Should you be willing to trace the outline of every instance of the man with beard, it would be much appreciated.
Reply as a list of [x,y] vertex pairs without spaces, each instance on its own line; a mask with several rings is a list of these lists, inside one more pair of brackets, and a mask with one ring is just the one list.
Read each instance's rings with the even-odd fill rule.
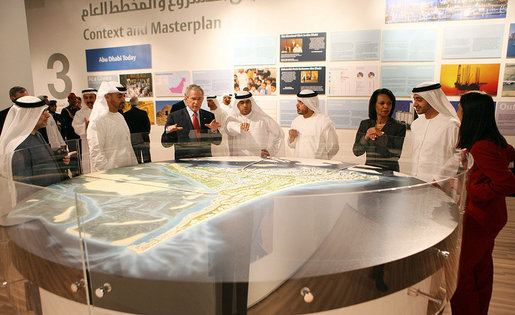
[[82,173],[85,174],[90,172],[91,170],[89,153],[89,149],[87,139],[87,129],[89,124],[89,120],[93,106],[96,100],[97,89],[86,89],[82,91],[83,98],[86,106],[82,106],[80,110],[76,112],[76,113],[72,122],[72,126],[76,134],[80,136],[81,142],[81,159]]
[[232,111],[227,119],[226,130],[229,137],[229,145],[230,155],[235,156],[259,156],[264,157],[277,156],[282,155],[284,134],[280,126],[273,118],[268,115],[257,105],[250,92],[240,92],[235,95],[236,104],[232,107]]
[[339,151],[338,137],[333,123],[327,115],[323,114],[319,107],[318,94],[311,90],[304,90],[297,94],[297,113],[300,115],[293,120],[289,133],[288,146],[294,150],[294,156],[297,157],[323,159],[330,159]]
[[125,103],[125,94],[126,88],[121,85],[118,82],[113,81],[109,82],[102,82],[97,95],[90,117],[90,122],[87,129],[87,138],[90,154],[92,172],[138,164],[131,144],[130,132],[124,118],[118,111],[124,107]]

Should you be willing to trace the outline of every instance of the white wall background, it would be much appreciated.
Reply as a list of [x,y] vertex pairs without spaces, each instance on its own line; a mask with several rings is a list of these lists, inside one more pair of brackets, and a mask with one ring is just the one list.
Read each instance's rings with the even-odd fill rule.
[[0,41],[2,44],[2,49],[0,61],[0,70],[2,74],[0,81],[0,110],[4,109],[10,106],[9,89],[14,86],[23,86],[32,94],[34,90],[29,45],[24,1],[16,0],[2,0],[0,3],[0,27],[2,31],[0,33]]
[[[429,64],[435,64],[435,82],[440,78],[440,64],[473,63],[501,63],[499,95],[493,99],[509,101],[514,98],[500,97],[505,63],[515,62],[507,58],[441,60],[441,49],[444,27],[450,25],[505,24],[505,34],[502,52],[506,55],[507,37],[510,23],[515,23],[515,3],[511,2],[508,6],[507,18],[486,20],[439,22],[408,24],[384,24],[385,0],[326,0],[322,1],[290,0],[243,0],[238,4],[231,4],[230,0],[205,3],[191,4],[189,8],[168,11],[150,10],[88,17],[82,22],[81,17],[83,9],[88,9],[90,4],[97,7],[101,0],[26,0],[26,4],[32,71],[34,78],[34,93],[51,95],[47,84],[55,84],[57,90],[65,88],[63,82],[56,78],[56,72],[60,71],[58,62],[54,69],[47,69],[47,62],[50,56],[56,52],[64,54],[70,62],[69,76],[73,84],[72,90],[76,93],[87,86],[85,49],[145,44],[150,44],[152,51],[152,69],[89,73],[94,75],[107,74],[216,69],[233,69],[233,44],[243,37],[257,35],[275,35],[279,47],[279,34],[314,32],[327,32],[328,38],[327,52],[331,51],[330,42],[331,32],[351,30],[382,29],[438,29],[436,60]],[[148,25],[152,22],[170,23],[202,19],[202,15],[210,19],[219,19],[223,22],[220,29],[200,31],[196,34],[185,32],[96,40],[84,40],[83,35],[84,29],[96,30]],[[364,162],[364,156],[357,158],[352,155],[352,146],[356,130],[343,129],[338,131],[340,139],[340,153],[334,158],[354,162]],[[151,135],[153,160],[172,158],[171,149],[163,149],[159,142],[162,126],[153,126]],[[290,63],[280,63],[278,53],[277,60],[271,67],[322,65],[326,67],[379,62],[373,61]],[[408,163],[411,151],[411,141],[409,132],[406,137],[401,163],[401,170],[409,172]],[[295,97],[278,95],[275,99],[290,99]],[[507,136],[508,141],[515,144],[515,136]],[[59,105],[64,107],[66,100],[60,99]],[[404,62],[400,64],[428,64]],[[155,101],[163,98],[148,98]],[[129,4],[135,0],[124,0]],[[452,101],[459,97],[450,97]]]

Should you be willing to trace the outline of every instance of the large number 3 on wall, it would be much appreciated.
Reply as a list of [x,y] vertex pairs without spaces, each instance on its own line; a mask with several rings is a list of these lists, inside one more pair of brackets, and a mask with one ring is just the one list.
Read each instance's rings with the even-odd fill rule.
[[48,88],[52,96],[58,99],[62,99],[67,97],[67,95],[71,92],[72,88],[72,82],[70,78],[67,74],[70,66],[69,61],[66,56],[60,53],[53,53],[49,58],[47,64],[47,69],[54,69],[54,64],[59,61],[62,65],[62,70],[56,73],[56,77],[64,82],[64,89],[61,91],[57,91],[53,83],[48,84]]

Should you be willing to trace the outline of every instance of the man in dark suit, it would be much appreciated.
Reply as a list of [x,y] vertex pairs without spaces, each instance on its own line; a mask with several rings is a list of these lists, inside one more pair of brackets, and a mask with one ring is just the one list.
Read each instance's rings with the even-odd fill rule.
[[[28,92],[27,91],[24,87],[19,86],[15,86],[10,89],[9,94],[11,101],[11,102],[20,97],[24,96],[28,96]],[[5,109],[0,111],[0,135],[2,132],[3,126],[7,115],[12,105]]]
[[131,141],[138,163],[148,163],[151,161],[150,150],[150,142],[149,135],[151,127],[150,121],[147,112],[138,108],[138,98],[135,96],[130,99],[130,102],[132,108],[123,114],[123,115],[131,133]]
[[215,119],[215,115],[206,110],[200,109],[204,98],[204,92],[200,86],[193,84],[187,87],[184,101],[187,106],[179,110],[172,111],[168,116],[164,132],[161,139],[162,145],[165,147],[175,146],[175,159],[198,157],[211,157],[211,144],[220,145],[222,137],[218,129],[220,125]]

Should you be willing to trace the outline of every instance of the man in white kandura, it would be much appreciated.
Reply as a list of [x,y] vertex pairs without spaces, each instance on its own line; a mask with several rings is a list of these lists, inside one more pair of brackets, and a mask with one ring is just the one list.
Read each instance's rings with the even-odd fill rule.
[[207,96],[206,98],[208,106],[210,110],[215,116],[215,120],[221,124],[222,128],[220,128],[220,132],[222,136],[222,142],[218,145],[211,145],[212,156],[225,156],[229,155],[228,140],[228,136],[224,127],[226,124],[227,118],[230,112],[230,107],[225,105],[220,105],[218,101],[216,96]]
[[242,155],[267,157],[281,155],[283,147],[284,134],[278,123],[268,115],[257,105],[250,92],[241,92],[236,94],[235,99],[231,112],[227,120],[226,127],[227,134],[229,135],[229,145],[230,155],[235,156]]
[[86,106],[81,106],[81,109],[77,111],[73,119],[72,124],[75,133],[80,136],[81,142],[81,159],[82,173],[86,174],[91,172],[90,158],[89,153],[89,148],[87,140],[87,129],[89,124],[89,120],[92,110],[94,104],[96,100],[97,89],[86,89],[82,90],[83,100]]
[[319,103],[318,94],[311,90],[304,90],[297,94],[297,113],[300,115],[293,120],[289,131],[288,146],[294,150],[294,156],[304,158],[331,159],[339,150],[338,138],[334,124],[329,117],[322,112],[319,107]]
[[414,102],[414,106],[419,116],[411,125],[412,137],[412,164],[412,175],[418,178],[429,182],[456,175],[459,166],[460,158],[460,151],[456,149],[459,128],[460,124],[456,111],[448,100],[443,92],[439,83],[429,82],[425,82],[418,85],[412,91],[412,95]]
[[125,94],[126,88],[122,86],[117,82],[113,81],[101,83],[90,117],[90,122],[87,131],[87,137],[90,153],[92,172],[132,165],[136,165],[137,161],[131,143],[130,136],[130,132],[125,120],[118,110],[122,109],[125,103]]

